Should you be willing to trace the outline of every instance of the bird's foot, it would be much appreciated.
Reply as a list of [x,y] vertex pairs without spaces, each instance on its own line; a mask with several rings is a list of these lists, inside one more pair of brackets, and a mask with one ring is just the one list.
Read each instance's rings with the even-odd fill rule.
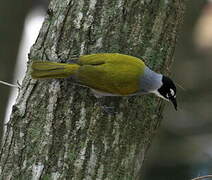
[[103,112],[107,114],[113,114],[113,115],[118,113],[115,111],[115,107],[111,106],[102,105],[101,107]]

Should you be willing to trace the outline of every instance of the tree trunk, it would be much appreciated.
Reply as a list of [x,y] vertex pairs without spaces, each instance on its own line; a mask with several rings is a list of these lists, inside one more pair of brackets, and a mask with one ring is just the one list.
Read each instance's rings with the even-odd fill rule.
[[[85,88],[74,85],[68,79],[35,81],[31,79],[28,71],[15,105],[4,137],[4,142],[1,154],[1,179],[8,179],[45,179],[104,180],[132,180],[139,179],[139,173],[148,148],[162,118],[161,113],[163,108],[162,101],[151,95],[136,97],[108,97],[98,100]],[[30,59],[43,59],[51,61],[60,61],[65,62],[73,56],[101,52],[118,52],[144,58],[147,65],[156,71],[164,73],[170,65],[176,41],[176,33],[182,20],[185,1],[181,0],[168,1],[164,0],[156,1],[144,0],[140,1],[132,0],[52,0],[49,7],[48,12],[38,38],[30,53]],[[107,113],[102,110],[101,104],[114,107],[114,113]]]

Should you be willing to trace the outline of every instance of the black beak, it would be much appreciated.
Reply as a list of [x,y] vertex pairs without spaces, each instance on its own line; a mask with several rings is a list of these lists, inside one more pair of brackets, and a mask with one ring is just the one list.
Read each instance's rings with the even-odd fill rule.
[[170,100],[173,104],[176,111],[177,111],[177,103],[176,98],[171,98]]

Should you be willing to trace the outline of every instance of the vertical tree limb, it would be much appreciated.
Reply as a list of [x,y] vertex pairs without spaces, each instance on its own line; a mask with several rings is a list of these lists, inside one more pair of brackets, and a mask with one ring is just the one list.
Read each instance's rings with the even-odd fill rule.
[[[14,179],[18,177],[34,179],[76,179],[95,180],[93,179],[122,180],[139,179],[139,173],[148,148],[162,118],[161,113],[164,108],[159,99],[150,95],[138,97],[127,97],[123,98],[111,97],[103,98],[101,102],[115,107],[116,114],[108,114],[103,112],[100,104],[87,89],[71,84],[70,80],[52,80],[36,81],[31,79],[28,71],[24,80],[23,85],[13,109],[10,122],[8,123],[1,155],[1,179],[9,178]],[[165,73],[170,66],[176,42],[176,35],[183,16],[185,1],[181,0],[168,1],[164,0],[157,1],[141,0],[116,0],[52,0],[46,17],[36,42],[32,47],[29,58],[65,62],[73,56],[101,52],[118,52],[144,58],[145,62],[154,70]]]

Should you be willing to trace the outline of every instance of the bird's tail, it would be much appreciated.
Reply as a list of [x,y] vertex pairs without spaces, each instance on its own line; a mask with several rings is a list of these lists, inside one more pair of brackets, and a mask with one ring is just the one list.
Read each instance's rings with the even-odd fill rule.
[[77,64],[67,64],[63,63],[49,62],[38,61],[34,61],[31,66],[31,77],[34,79],[41,79],[62,78],[66,78],[71,76],[75,74],[79,67],[79,65]]

